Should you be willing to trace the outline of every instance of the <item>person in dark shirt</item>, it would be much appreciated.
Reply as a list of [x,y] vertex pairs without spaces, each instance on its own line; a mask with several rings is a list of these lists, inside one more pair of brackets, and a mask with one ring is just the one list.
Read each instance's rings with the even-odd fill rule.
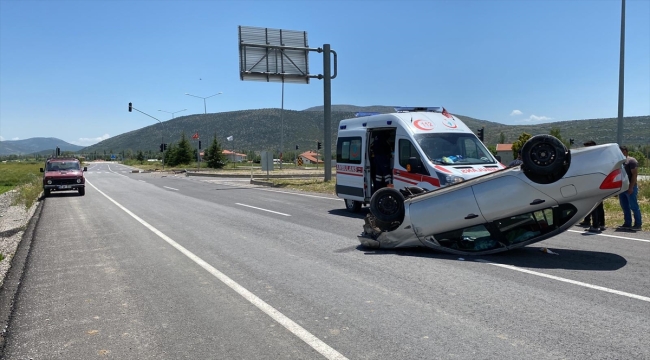
[[374,188],[373,192],[388,185],[388,184],[392,183],[391,164],[391,146],[385,135],[382,134],[375,136],[372,145],[374,176],[373,182]]
[[[596,207],[583,221],[581,225],[589,226],[588,232],[598,232],[606,230],[605,221],[605,216],[603,203],[601,201]],[[583,144],[585,147],[594,146],[597,144],[594,140],[589,140]]]
[[[620,228],[624,229],[641,230],[642,226],[642,216],[637,197],[638,193],[637,177],[638,175],[638,163],[636,159],[628,155],[628,150],[626,146],[619,147],[626,158],[624,165],[629,181],[629,185],[628,189],[619,195],[619,200],[624,216],[624,223]],[[634,224],[632,224],[632,214],[634,219]]]
[[508,167],[512,167],[522,165],[523,163],[521,155],[521,150],[519,150],[518,155],[518,157],[509,163]]

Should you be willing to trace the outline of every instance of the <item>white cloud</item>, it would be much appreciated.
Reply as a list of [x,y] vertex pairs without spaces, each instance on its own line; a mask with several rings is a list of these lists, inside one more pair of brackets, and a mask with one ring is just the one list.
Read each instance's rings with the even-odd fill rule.
[[111,137],[108,133],[98,137],[92,138],[80,138],[76,141],[74,143],[75,145],[84,146],[90,146],[107,139]]
[[554,119],[549,117],[543,116],[537,116],[533,114],[527,118],[522,120],[522,121],[527,122],[537,122],[550,121]]
[[4,137],[0,136],[0,141],[4,141]]
[[15,137],[10,140],[20,140],[20,138],[19,137]]
[[510,116],[516,116],[521,115],[524,113],[519,110],[513,110],[510,114]]

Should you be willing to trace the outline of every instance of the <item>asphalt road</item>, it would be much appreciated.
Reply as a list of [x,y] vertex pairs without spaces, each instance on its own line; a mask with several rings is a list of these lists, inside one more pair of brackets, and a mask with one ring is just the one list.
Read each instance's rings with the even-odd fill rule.
[[[587,233],[578,228],[534,245],[495,256],[461,258],[424,250],[369,250],[359,246],[356,236],[362,231],[363,215],[349,215],[337,197],[250,186],[247,181],[131,173],[122,165],[103,163],[88,167],[86,196],[62,192],[45,199],[6,336],[5,359],[81,359],[104,358],[129,359],[339,359],[650,359],[650,234],[607,231],[599,235]],[[557,256],[539,251],[543,247],[551,249]]]

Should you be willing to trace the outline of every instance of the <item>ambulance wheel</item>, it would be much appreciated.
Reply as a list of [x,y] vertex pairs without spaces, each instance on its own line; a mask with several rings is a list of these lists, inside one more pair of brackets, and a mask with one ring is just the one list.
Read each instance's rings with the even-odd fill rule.
[[46,197],[50,196],[51,192],[50,189],[44,189],[44,197]]
[[382,223],[391,223],[398,222],[401,224],[404,218],[404,196],[397,190],[393,188],[381,188],[374,193],[370,201],[370,212]]
[[524,145],[521,152],[523,164],[522,168],[527,177],[532,181],[536,183],[545,184],[553,183],[563,177],[568,170],[571,158],[570,152],[560,140],[550,135],[536,135],[528,140]]
[[347,210],[353,213],[357,213],[361,210],[361,206],[362,206],[361,202],[348,199],[344,199],[345,205]]
[[79,187],[78,192],[80,196],[84,196],[85,194],[85,188],[80,188]]

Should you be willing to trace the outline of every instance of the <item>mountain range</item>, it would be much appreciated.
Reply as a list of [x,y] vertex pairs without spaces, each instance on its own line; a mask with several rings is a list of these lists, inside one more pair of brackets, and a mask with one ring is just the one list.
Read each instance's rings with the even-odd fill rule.
[[44,155],[52,154],[55,148],[58,147],[63,151],[67,151],[78,152],[85,147],[71,144],[57,138],[52,138],[36,137],[22,140],[12,140],[0,141],[0,156],[12,155],[33,154],[37,153]]
[[[285,151],[295,151],[295,145],[300,151],[315,150],[318,141],[323,142],[323,106],[316,106],[301,111],[270,108],[183,116],[111,137],[99,143],[84,148],[53,138],[34,138],[25,140],[7,141],[0,142],[0,155],[33,153],[43,151],[50,151],[58,146],[64,151],[74,151],[82,154],[95,153],[115,153],[123,151],[158,151],[161,142],[170,143],[179,141],[182,133],[190,140],[193,134],[198,133],[204,150],[210,144],[215,135],[222,148],[239,152],[250,151],[279,151],[282,141]],[[514,142],[524,132],[534,135],[543,133],[548,134],[552,128],[558,128],[562,137],[566,139],[573,138],[577,146],[588,140],[595,140],[598,144],[616,142],[617,130],[617,118],[575,120],[529,125],[510,125],[454,114],[475,132],[480,128],[484,128],[485,137],[484,142],[488,145],[495,145],[503,134],[506,143]],[[624,117],[624,145],[648,145],[650,141],[650,116]],[[356,112],[376,112],[385,113],[394,112],[394,107],[377,106],[332,105],[332,148],[335,149],[338,124],[340,120],[354,117]],[[233,141],[226,141],[231,135]]]

